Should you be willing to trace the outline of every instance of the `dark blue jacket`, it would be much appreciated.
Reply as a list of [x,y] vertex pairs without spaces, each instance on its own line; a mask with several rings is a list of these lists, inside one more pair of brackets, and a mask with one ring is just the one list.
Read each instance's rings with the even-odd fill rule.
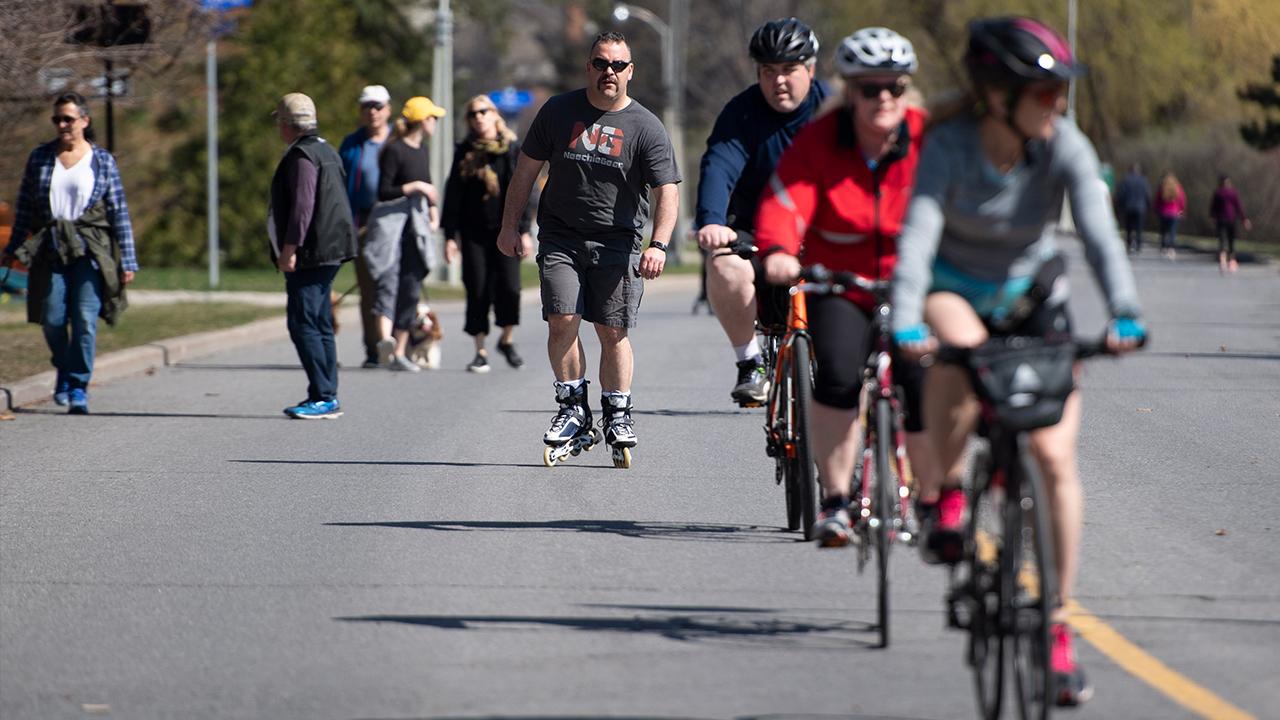
[[1133,214],[1146,214],[1151,204],[1151,196],[1147,181],[1143,175],[1131,172],[1123,179],[1117,192],[1116,204],[1122,211]]
[[770,107],[758,85],[753,85],[730,100],[721,112],[707,141],[707,149],[701,161],[696,210],[695,225],[721,224],[749,232],[754,228],[756,205],[784,150],[789,147],[797,131],[811,119],[830,91],[822,81],[815,81],[802,104],[790,113],[779,113]]

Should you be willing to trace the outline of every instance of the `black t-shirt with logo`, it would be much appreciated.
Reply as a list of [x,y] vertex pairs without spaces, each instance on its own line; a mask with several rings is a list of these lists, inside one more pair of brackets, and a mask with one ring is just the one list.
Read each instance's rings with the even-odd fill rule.
[[681,181],[670,139],[658,118],[634,100],[621,110],[606,112],[593,107],[583,89],[551,97],[540,109],[529,130],[521,150],[533,159],[549,162],[549,174],[539,202],[540,242],[572,248],[585,245],[608,255],[640,253],[641,233],[649,214],[649,188]]

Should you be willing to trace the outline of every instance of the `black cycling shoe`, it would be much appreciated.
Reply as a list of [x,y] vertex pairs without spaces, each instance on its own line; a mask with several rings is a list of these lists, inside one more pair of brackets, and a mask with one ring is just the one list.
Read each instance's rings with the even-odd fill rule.
[[767,399],[770,386],[766,365],[762,356],[757,356],[737,363],[738,373],[737,383],[731,392],[732,399],[740,405],[747,407],[753,407],[763,405]]

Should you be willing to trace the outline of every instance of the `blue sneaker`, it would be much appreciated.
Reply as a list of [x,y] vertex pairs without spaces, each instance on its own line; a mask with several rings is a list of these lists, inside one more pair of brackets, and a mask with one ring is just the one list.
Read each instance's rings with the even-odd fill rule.
[[343,415],[337,398],[331,400],[309,401],[284,410],[288,416],[295,419],[335,419]]
[[68,394],[69,414],[85,415],[89,414],[87,395],[84,389],[78,388],[69,390]]
[[66,407],[69,403],[69,397],[70,393],[68,385],[64,383],[59,383],[56,387],[53,396],[53,400],[56,405]]

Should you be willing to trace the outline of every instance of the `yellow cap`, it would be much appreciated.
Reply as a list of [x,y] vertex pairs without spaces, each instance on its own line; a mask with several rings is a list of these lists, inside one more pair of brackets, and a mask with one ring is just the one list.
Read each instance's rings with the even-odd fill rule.
[[420,122],[429,117],[443,117],[446,113],[445,109],[432,102],[429,98],[422,96],[415,96],[406,101],[401,114],[408,122]]

